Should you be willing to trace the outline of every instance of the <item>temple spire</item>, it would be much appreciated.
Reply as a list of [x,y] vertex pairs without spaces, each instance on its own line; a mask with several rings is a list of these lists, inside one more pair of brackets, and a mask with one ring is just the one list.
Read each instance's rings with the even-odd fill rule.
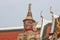
[[29,4],[28,11],[28,13],[26,19],[33,19],[31,9],[31,4]]

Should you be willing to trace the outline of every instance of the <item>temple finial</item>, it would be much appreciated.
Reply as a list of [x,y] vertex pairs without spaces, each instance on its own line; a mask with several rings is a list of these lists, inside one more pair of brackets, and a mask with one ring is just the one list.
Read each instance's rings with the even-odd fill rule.
[[50,13],[53,14],[52,6],[50,6]]
[[52,10],[52,6],[50,6],[50,10]]
[[40,17],[43,18],[42,13],[43,11],[40,12]]

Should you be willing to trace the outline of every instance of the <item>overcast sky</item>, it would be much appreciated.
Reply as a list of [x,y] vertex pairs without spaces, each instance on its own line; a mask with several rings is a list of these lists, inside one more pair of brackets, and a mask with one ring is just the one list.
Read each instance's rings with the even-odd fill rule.
[[28,11],[28,4],[31,3],[32,4],[32,8],[30,9],[32,9],[32,13],[34,20],[35,20],[39,23],[37,24],[41,24],[40,12],[43,10],[43,13],[42,13],[44,17],[48,20],[51,20],[51,16],[49,10],[50,12],[50,6],[52,6],[52,10],[53,9],[55,14],[58,15],[60,15],[60,0],[0,0],[0,27],[9,27],[22,26],[23,24],[23,19],[25,19]]

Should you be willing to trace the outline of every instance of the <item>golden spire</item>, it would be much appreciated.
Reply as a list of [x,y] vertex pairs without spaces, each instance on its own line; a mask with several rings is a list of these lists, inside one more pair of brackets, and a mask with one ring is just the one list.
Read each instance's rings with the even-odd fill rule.
[[28,11],[28,13],[26,19],[33,19],[31,9],[31,4],[29,4]]

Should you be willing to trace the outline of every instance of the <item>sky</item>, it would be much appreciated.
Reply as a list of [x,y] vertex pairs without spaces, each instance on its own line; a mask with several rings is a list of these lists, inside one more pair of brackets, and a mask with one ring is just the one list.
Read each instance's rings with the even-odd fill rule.
[[14,27],[23,26],[23,24],[24,26],[23,21],[26,17],[28,10],[28,4],[31,3],[32,5],[32,9],[31,7],[33,18],[37,23],[38,21],[38,24],[41,24],[41,21],[40,12],[43,11],[42,14],[43,15],[45,19],[50,20],[51,20],[50,7],[51,5],[54,12],[54,14],[59,15],[60,15],[60,0],[0,0],[0,28],[9,27]]

